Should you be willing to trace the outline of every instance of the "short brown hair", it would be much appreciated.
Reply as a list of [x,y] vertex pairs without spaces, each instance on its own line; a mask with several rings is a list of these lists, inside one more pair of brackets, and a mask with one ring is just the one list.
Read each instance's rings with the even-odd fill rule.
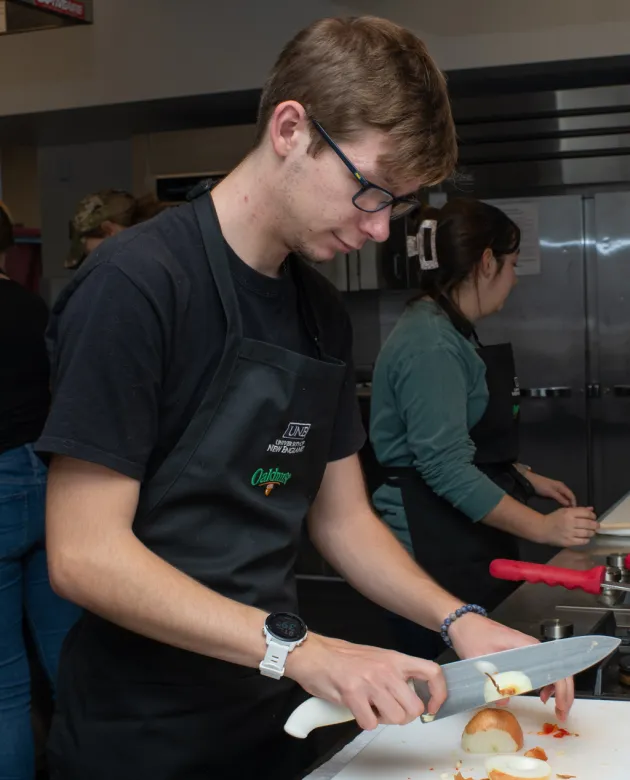
[[[297,34],[284,48],[264,87],[260,104],[255,146],[260,145],[274,109],[283,101],[294,100],[302,104],[310,117],[317,120],[335,140],[349,140],[366,127],[388,132],[392,142],[392,150],[380,160],[390,179],[420,178],[424,187],[436,184],[453,174],[457,159],[457,141],[445,79],[420,39],[407,29],[385,19],[365,17],[328,18],[317,21]],[[314,133],[309,152],[316,156],[323,147],[323,140]]]

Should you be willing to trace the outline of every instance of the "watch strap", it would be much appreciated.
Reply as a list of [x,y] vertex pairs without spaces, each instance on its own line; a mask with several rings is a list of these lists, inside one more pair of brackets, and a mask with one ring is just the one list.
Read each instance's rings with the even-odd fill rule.
[[278,680],[281,679],[284,674],[287,657],[293,646],[276,641],[273,637],[268,637],[268,642],[265,656],[259,666],[260,672],[265,676],[271,677]]

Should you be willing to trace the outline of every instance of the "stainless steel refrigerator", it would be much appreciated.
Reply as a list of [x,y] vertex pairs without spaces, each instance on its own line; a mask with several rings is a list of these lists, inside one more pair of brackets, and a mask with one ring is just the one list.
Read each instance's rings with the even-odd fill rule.
[[[630,192],[609,192],[587,196],[571,195],[520,199],[537,210],[540,257],[539,273],[521,276],[503,311],[484,320],[479,326],[479,336],[484,343],[512,341],[521,388],[521,459],[540,473],[561,479],[573,488],[582,504],[594,505],[601,513],[630,489]],[[512,201],[492,201],[509,207]]]

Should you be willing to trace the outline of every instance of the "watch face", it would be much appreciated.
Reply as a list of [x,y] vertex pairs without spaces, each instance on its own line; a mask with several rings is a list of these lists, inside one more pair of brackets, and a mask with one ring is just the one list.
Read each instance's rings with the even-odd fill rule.
[[307,632],[306,624],[298,616],[288,613],[274,613],[267,618],[266,622],[266,626],[269,632],[279,639],[290,642],[297,642],[304,638]]

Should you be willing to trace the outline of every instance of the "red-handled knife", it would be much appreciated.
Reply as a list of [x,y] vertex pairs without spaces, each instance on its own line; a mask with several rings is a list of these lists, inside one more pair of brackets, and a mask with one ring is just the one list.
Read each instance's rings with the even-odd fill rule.
[[607,590],[630,591],[630,584],[613,581],[607,578],[609,569],[605,566],[598,566],[586,571],[579,571],[546,565],[502,559],[496,559],[490,565],[490,574],[497,579],[513,581],[523,581],[534,584],[543,583],[552,586],[559,586],[569,589],[581,589],[588,593],[599,595]]

